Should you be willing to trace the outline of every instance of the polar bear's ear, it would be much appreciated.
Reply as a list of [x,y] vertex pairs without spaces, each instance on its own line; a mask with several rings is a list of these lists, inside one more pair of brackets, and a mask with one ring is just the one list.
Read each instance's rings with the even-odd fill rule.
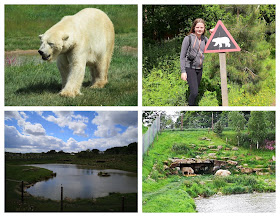
[[40,41],[42,39],[43,35],[44,34],[40,34],[39,37]]
[[64,35],[62,38],[63,42],[64,41],[68,40],[69,36],[70,35]]

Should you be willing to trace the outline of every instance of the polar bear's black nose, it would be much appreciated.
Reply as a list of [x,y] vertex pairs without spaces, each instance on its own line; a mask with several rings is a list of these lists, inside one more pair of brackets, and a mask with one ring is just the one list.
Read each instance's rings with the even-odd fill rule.
[[41,55],[45,54],[40,50],[38,50],[38,53]]

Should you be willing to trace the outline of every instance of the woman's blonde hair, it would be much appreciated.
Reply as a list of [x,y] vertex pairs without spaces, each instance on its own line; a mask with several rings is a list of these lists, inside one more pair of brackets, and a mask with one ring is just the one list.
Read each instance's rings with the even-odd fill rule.
[[190,31],[188,34],[188,35],[192,33],[195,33],[195,27],[197,24],[198,23],[203,23],[205,28],[203,34],[203,36],[206,32],[206,25],[204,20],[200,18],[196,18],[198,19],[194,19],[196,20],[194,21]]

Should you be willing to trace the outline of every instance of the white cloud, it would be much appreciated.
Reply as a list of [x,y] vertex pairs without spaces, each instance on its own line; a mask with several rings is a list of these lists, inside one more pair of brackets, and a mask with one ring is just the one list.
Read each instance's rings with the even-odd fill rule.
[[137,112],[125,111],[114,111],[110,112],[106,111],[100,111],[96,117],[92,120],[92,123],[97,125],[97,129],[94,133],[95,136],[103,138],[109,138],[117,136],[120,132],[121,128],[117,126],[120,125],[126,127],[133,126],[137,126]]
[[5,120],[9,120],[13,119],[17,120],[17,122],[18,126],[22,128],[22,129],[25,134],[40,135],[45,135],[46,132],[42,125],[38,123],[33,124],[25,120],[29,117],[28,116],[25,112],[9,111],[6,111],[5,114]]
[[5,120],[9,120],[13,119],[18,120],[24,119],[18,111],[5,111]]
[[26,122],[24,126],[24,129],[23,129],[25,133],[35,135],[35,136],[38,135],[36,136],[41,135],[45,135],[46,132],[42,125],[38,123],[34,124],[29,123],[31,122]]
[[56,150],[61,150],[65,145],[65,144],[62,140],[55,137],[44,135],[32,134],[26,135],[28,134],[22,134],[13,126],[9,126],[5,125],[5,149],[8,150],[20,150],[20,152],[45,152],[49,150],[55,149]]
[[85,132],[86,127],[87,129],[88,118],[80,115],[74,115],[74,112],[72,111],[54,111],[53,113],[56,115],[50,115],[47,117],[42,116],[44,119],[50,122],[52,122],[63,128],[66,127],[73,131],[73,134],[85,137],[87,136]]

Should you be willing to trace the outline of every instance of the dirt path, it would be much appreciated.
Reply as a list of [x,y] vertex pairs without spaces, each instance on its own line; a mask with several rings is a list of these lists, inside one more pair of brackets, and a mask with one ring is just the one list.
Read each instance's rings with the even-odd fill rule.
[[[24,55],[36,55],[38,54],[38,50],[15,50],[13,51],[5,51],[5,56]],[[138,49],[130,46],[124,46],[120,48],[123,53],[128,53],[133,55],[137,55]]]
[[16,50],[12,51],[5,51],[5,55],[7,56],[16,55],[36,55],[38,54],[38,50]]

